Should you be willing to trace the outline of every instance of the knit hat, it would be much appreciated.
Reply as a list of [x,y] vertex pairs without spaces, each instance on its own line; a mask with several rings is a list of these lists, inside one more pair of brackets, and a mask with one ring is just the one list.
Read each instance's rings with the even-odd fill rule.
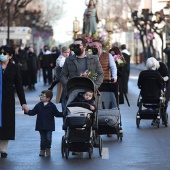
[[4,51],[10,55],[13,54],[14,56],[15,52],[14,49],[9,45],[4,45],[0,47],[0,52],[3,48]]
[[47,95],[46,96],[47,98],[51,98],[49,99],[51,100],[53,96],[53,92],[50,90],[45,90],[40,93]]

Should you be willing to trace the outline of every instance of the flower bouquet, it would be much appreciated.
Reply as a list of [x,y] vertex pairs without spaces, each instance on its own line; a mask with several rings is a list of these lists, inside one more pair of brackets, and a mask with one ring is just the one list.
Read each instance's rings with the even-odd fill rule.
[[102,46],[105,47],[107,43],[106,39],[104,35],[100,35],[96,33],[97,34],[94,34],[91,36],[87,34],[84,34],[80,37],[85,40],[86,40],[87,44],[87,49],[86,49],[88,52],[88,49],[92,48],[90,47],[91,43],[95,40],[100,40],[102,42]]
[[126,63],[126,62],[123,56],[118,54],[119,55],[114,55],[113,57],[115,62],[118,68],[119,67],[123,67]]
[[96,73],[92,73],[91,71],[87,70],[86,71],[80,74],[80,76],[86,77],[92,80],[93,81],[95,81],[97,77],[98,74]]

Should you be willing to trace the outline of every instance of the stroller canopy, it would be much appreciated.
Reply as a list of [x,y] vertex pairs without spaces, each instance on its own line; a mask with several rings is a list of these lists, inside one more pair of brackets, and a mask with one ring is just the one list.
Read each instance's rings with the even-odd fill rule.
[[141,88],[141,87],[145,81],[152,80],[150,81],[155,81],[160,88],[162,88],[164,85],[164,81],[162,77],[158,71],[150,70],[143,70],[145,71],[141,71],[141,72],[138,79],[138,86],[140,90]]
[[74,77],[68,80],[66,88],[67,92],[67,96],[69,96],[69,95],[73,90],[78,89],[89,89],[93,91],[94,93],[95,91],[95,86],[94,82],[90,79],[86,77]]

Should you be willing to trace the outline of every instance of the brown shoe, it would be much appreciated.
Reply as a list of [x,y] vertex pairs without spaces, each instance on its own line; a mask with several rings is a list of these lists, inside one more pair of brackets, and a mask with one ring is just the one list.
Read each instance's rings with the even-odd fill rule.
[[112,137],[112,134],[107,134],[107,137]]
[[46,150],[46,154],[47,158],[49,156],[51,156],[51,151],[48,147]]
[[45,150],[40,150],[39,156],[45,156]]

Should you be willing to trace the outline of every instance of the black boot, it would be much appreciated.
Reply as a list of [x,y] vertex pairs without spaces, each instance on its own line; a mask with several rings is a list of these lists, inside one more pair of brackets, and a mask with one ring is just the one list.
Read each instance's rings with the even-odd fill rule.
[[1,152],[1,158],[6,158],[7,157],[7,153],[5,153]]

